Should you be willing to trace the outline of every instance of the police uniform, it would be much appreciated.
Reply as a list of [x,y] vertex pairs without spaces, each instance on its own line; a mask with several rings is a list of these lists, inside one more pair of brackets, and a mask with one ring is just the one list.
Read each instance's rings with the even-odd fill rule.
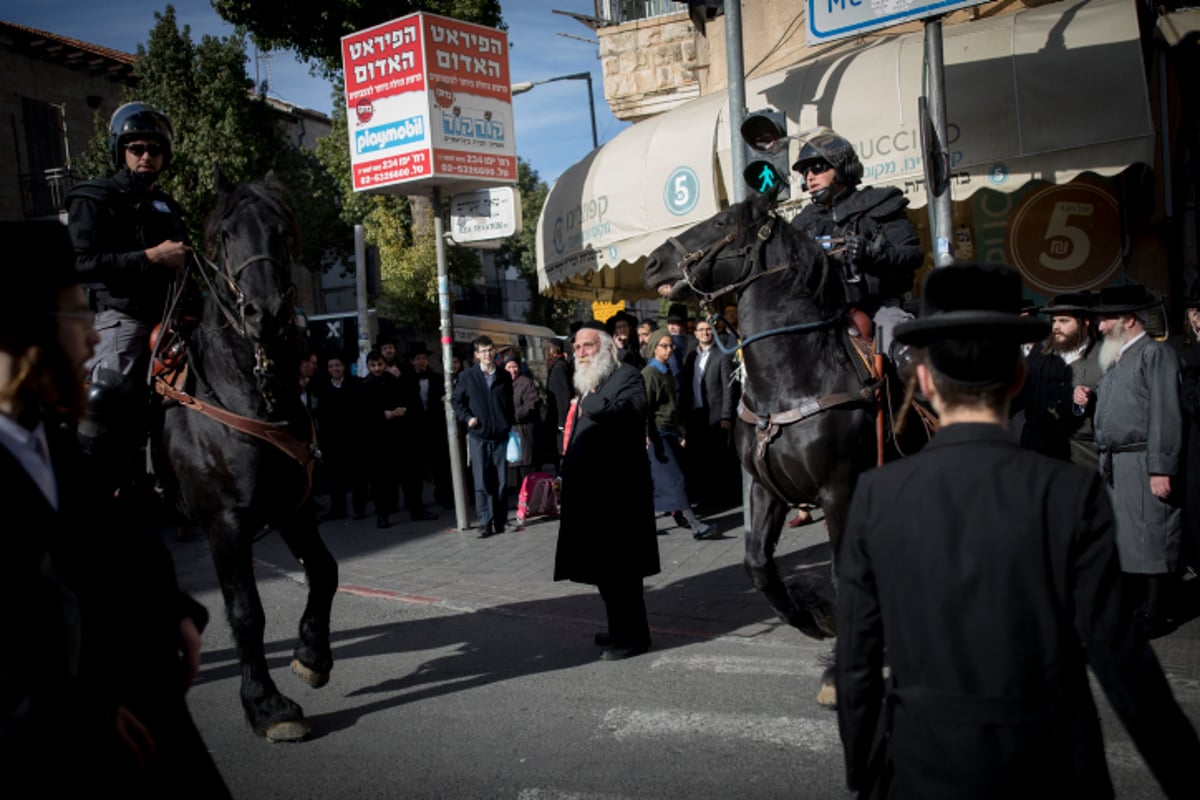
[[832,131],[823,131],[807,138],[792,169],[800,173],[802,188],[807,191],[807,171],[814,163],[823,162],[835,170],[836,180],[831,186],[812,192],[812,200],[791,223],[803,234],[823,244],[840,266],[847,281],[848,302],[873,318],[875,325],[883,327],[879,350],[889,353],[893,328],[912,318],[901,306],[901,297],[911,290],[915,272],[925,260],[918,232],[905,212],[909,200],[895,187],[857,188],[862,179],[863,167],[850,142]]
[[161,143],[164,169],[170,162],[172,129],[164,114],[137,102],[119,107],[110,121],[110,157],[115,175],[78,184],[67,194],[68,226],[80,279],[90,289],[100,341],[88,366],[90,373],[87,414],[80,424],[80,441],[91,454],[116,464],[124,460],[121,450],[132,449],[143,421],[152,328],[163,319],[176,270],[150,261],[145,251],[167,241],[186,242],[183,210],[172,198],[152,185],[157,175],[148,177],[130,170],[125,162],[125,146],[130,140],[147,139]]

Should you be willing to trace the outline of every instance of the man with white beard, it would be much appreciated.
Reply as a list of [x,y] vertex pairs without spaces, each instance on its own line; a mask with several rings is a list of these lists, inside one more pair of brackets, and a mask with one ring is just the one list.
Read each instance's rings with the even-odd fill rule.
[[1095,311],[1100,317],[1099,330],[1103,338],[1099,358],[1104,374],[1094,391],[1079,386],[1073,394],[1076,404],[1086,407],[1094,403],[1095,440],[1100,453],[1100,468],[1109,486],[1115,513],[1119,559],[1132,611],[1151,636],[1162,635],[1172,628],[1169,604],[1170,579],[1177,575],[1180,565],[1182,486],[1172,486],[1182,467],[1183,425],[1179,397],[1179,364],[1170,346],[1153,340],[1146,332],[1147,311],[1161,304],[1161,299],[1141,286],[1129,285],[1103,289]]
[[601,323],[592,321],[579,328],[574,341],[574,385],[580,397],[573,407],[569,440],[565,442],[561,473],[560,521],[553,580],[568,580],[597,586],[606,608],[608,628],[594,635],[596,644],[606,648],[600,656],[604,661],[618,660],[645,653],[651,645],[642,579],[660,571],[650,466],[647,454],[646,389],[639,370],[619,361],[616,345]]

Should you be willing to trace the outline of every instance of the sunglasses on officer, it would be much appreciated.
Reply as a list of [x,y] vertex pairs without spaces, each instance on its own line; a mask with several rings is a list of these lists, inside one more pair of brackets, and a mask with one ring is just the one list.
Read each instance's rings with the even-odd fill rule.
[[822,161],[814,161],[804,167],[803,174],[807,175],[808,174],[819,175],[831,169],[831,165],[829,163]]
[[148,153],[152,157],[160,157],[163,153],[163,147],[155,143],[132,143],[125,146],[126,151],[139,158]]

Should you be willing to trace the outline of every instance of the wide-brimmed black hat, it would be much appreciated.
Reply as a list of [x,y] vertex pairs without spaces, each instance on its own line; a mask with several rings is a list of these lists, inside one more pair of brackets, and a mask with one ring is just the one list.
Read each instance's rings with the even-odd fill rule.
[[585,322],[580,326],[580,329],[592,329],[604,332],[605,333],[609,333],[607,326],[598,320],[593,319]]
[[977,339],[992,339],[1015,343],[1035,342],[1049,334],[1049,324],[1036,316],[1022,316],[1022,295],[1020,275],[1004,265],[957,264],[933,270],[924,280],[918,318],[897,326],[894,335],[902,343],[922,347],[939,340],[962,338]]
[[1128,284],[1120,286],[1102,288],[1093,311],[1098,314],[1125,314],[1157,307],[1163,302],[1161,297],[1140,284]]
[[398,341],[395,335],[388,333],[379,333],[376,338],[374,345],[374,348],[378,349],[379,348],[386,344],[390,344],[394,346],[398,345]]
[[685,304],[681,303],[674,303],[670,305],[667,317],[667,323],[686,323],[689,318],[689,313]]
[[6,251],[0,260],[4,268],[5,291],[0,295],[0,314],[6,334],[26,328],[41,330],[55,307],[57,290],[80,282],[76,269],[75,254],[65,225],[55,221],[0,221],[0,240],[5,241]]
[[1094,292],[1075,292],[1059,294],[1053,297],[1050,303],[1040,309],[1041,313],[1049,315],[1064,314],[1088,314],[1093,313],[1098,297]]
[[1200,294],[1196,294],[1194,295],[1187,295],[1181,300],[1181,305],[1184,309],[1200,307]]

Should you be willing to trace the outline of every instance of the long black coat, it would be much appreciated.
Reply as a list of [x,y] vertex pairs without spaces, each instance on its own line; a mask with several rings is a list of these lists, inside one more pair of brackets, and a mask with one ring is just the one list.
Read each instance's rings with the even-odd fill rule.
[[[0,481],[7,493],[4,558],[0,558],[0,604],[3,634],[0,643],[0,769],[12,786],[36,786],[49,796],[108,788],[124,796],[224,797],[229,795],[192,721],[185,702],[179,631],[180,620],[189,616],[201,630],[207,621],[207,611],[178,588],[171,556],[154,531],[112,514],[120,509],[100,492],[93,467],[82,458],[72,429],[48,426],[47,438],[59,493],[59,510],[55,511],[9,451],[0,445]],[[115,707],[124,705],[148,727],[158,746],[157,771],[143,771],[112,755]],[[176,783],[186,773],[185,786]]]
[[[1087,679],[1090,666],[1139,750],[1170,797],[1194,797],[1194,765],[1200,762],[1200,741],[1175,702],[1151,646],[1122,609],[1113,512],[1099,474],[1021,449],[999,425],[958,423],[942,429],[919,454],[862,475],[856,488],[839,560],[837,664],[838,712],[850,786],[876,797],[917,798],[1112,797],[1098,717]],[[870,794],[869,762],[886,694],[893,709],[888,753],[891,790]],[[880,673],[885,659],[891,670],[890,687]]]
[[1186,432],[1183,476],[1186,487],[1183,538],[1181,544],[1181,559],[1185,565],[1200,571],[1200,344],[1189,330],[1171,340],[1179,359],[1181,373],[1180,404],[1184,419]]
[[593,584],[629,577],[640,578],[659,573],[660,569],[650,467],[646,451],[645,388],[641,374],[633,367],[622,363],[600,387],[581,400],[561,468],[562,486],[559,530],[553,579]]

